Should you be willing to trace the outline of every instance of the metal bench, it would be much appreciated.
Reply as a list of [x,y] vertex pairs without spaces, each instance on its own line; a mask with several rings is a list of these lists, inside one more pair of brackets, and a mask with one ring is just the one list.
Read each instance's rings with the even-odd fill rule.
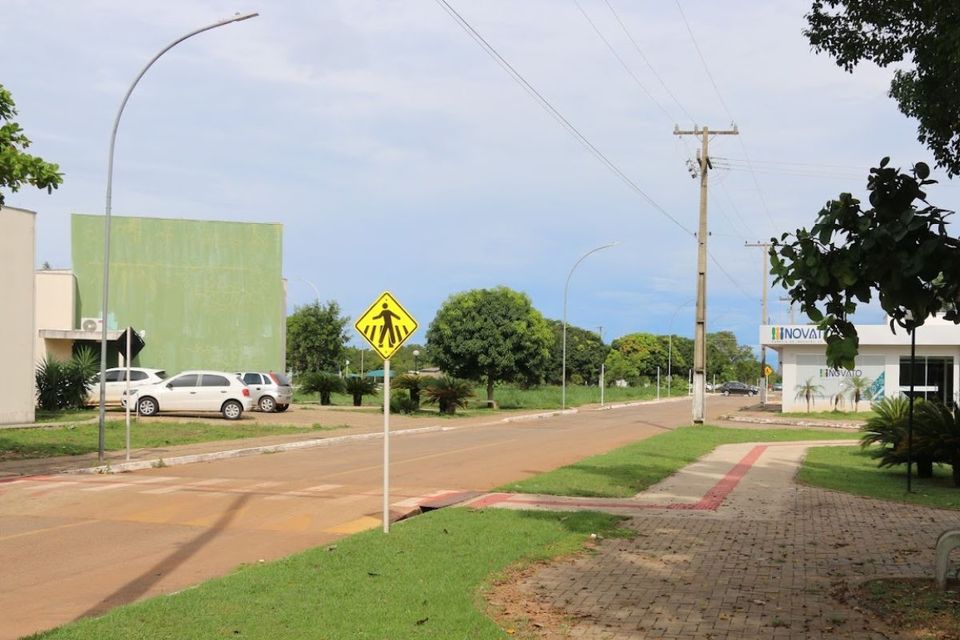
[[960,546],[960,528],[945,529],[937,539],[936,548],[936,557],[935,574],[937,586],[941,591],[945,591],[949,567],[949,560],[950,552]]

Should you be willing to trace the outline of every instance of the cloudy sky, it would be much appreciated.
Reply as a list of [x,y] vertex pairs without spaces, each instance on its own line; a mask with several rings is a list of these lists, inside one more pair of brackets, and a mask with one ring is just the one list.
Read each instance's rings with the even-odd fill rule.
[[[760,250],[743,246],[810,223],[821,206],[843,190],[862,195],[867,169],[888,154],[903,168],[932,155],[916,142],[915,123],[902,116],[886,93],[892,70],[865,65],[851,76],[812,51],[801,33],[810,0],[710,2],[706,0],[448,0],[473,28],[611,164],[606,165],[539,103],[434,0],[370,0],[262,2],[5,0],[0,28],[0,82],[13,93],[33,152],[61,165],[66,181],[53,195],[30,189],[8,196],[8,204],[38,211],[38,263],[70,267],[69,215],[103,212],[109,131],[125,89],[150,57],[179,35],[238,12],[259,11],[260,17],[207,32],[172,49],[146,74],[125,110],[117,146],[113,214],[282,223],[290,309],[314,299],[337,300],[348,315],[356,315],[388,288],[425,327],[450,293],[502,284],[527,293],[546,317],[562,318],[566,276],[578,259],[595,246],[620,242],[583,260],[569,281],[568,321],[612,338],[637,330],[692,335],[699,188],[687,170],[699,141],[673,135],[674,127],[728,129],[733,120],[742,134],[711,139],[708,330],[733,330],[743,343],[756,344],[761,285]],[[954,182],[930,189],[932,202],[955,210],[960,193]],[[789,318],[779,290],[771,290],[768,313],[775,323]],[[870,309],[857,319],[877,323],[882,315]]]

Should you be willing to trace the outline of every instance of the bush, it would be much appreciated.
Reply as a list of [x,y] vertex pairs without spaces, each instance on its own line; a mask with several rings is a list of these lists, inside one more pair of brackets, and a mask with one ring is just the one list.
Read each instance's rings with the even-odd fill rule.
[[391,382],[392,387],[399,390],[407,390],[409,393],[409,401],[412,403],[414,411],[419,410],[420,402],[420,393],[423,388],[425,383],[419,374],[405,374],[400,376]]
[[[908,436],[909,399],[902,396],[886,398],[872,406],[876,415],[869,418],[861,429],[865,433],[861,438],[861,446],[877,445],[881,447],[870,455],[880,460],[879,466],[884,467],[894,466],[907,463],[908,453]],[[930,478],[933,474],[933,459],[914,445],[914,456],[917,467],[917,477],[922,478]],[[914,400],[914,422],[915,444],[920,430],[924,428],[918,416],[925,402],[921,400]]]
[[427,397],[426,402],[432,404],[438,404],[440,413],[448,415],[454,415],[457,407],[463,408],[467,406],[469,398],[475,396],[469,382],[445,375],[438,378],[432,378],[425,384],[424,391]]
[[316,372],[309,372],[301,375],[301,391],[308,393],[318,393],[320,396],[320,405],[331,405],[331,394],[335,392],[341,392],[343,389],[343,382],[341,378],[335,374]]
[[353,406],[362,406],[362,397],[365,395],[376,395],[376,384],[375,379],[356,376],[347,378],[344,384],[345,391],[352,396],[353,402]]
[[934,462],[950,464],[952,468],[952,475],[955,486],[960,487],[960,411],[952,410],[938,402],[924,402],[919,406],[915,405],[915,420],[914,449],[921,455]]
[[392,413],[411,414],[416,413],[419,409],[419,403],[414,401],[410,396],[401,391],[396,393],[391,393],[390,409]]
[[37,404],[40,409],[51,411],[67,409],[80,409],[85,406],[88,394],[93,385],[92,377],[98,370],[97,358],[91,349],[82,346],[69,361],[60,361],[53,359],[44,359],[37,368],[35,375]]

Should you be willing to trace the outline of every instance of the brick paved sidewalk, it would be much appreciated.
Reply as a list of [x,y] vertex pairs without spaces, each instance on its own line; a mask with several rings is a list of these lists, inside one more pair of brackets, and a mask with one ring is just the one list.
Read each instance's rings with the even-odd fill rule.
[[[933,577],[935,538],[943,528],[960,526],[960,513],[873,500],[793,484],[793,478],[802,455],[783,447],[771,447],[772,458],[750,471],[716,509],[643,509],[627,523],[638,535],[633,540],[606,540],[591,554],[543,568],[523,580],[518,589],[542,608],[561,612],[569,622],[561,629],[550,629],[551,637],[615,640],[638,639],[755,639],[898,638],[902,636],[855,606],[857,584],[873,577]],[[683,471],[669,480],[675,485],[682,484]],[[700,474],[687,474],[693,481]]]

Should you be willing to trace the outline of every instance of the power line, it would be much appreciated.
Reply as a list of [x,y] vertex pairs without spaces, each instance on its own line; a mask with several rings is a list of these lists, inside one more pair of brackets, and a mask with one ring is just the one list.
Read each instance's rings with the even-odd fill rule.
[[474,39],[492,59],[496,62],[570,134],[606,167],[649,204],[685,232],[690,235],[696,235],[689,229],[670,214],[647,194],[613,162],[608,158],[557,109],[538,91],[458,12],[445,0],[434,0],[469,35]]
[[691,123],[695,123],[695,119],[680,102],[666,84],[644,54],[638,43],[629,30],[612,5],[608,0],[604,0],[604,2],[617,21],[624,33],[633,45],[635,49],[650,71],[657,79],[662,87]]
[[[722,107],[730,120],[734,121],[735,119],[725,101],[713,76],[710,71],[705,58],[699,46],[695,36],[683,10],[679,0],[675,0],[676,5],[706,74]],[[749,155],[742,137],[740,136],[740,143],[749,166],[751,175],[764,211],[772,227],[775,234],[777,230],[777,226],[772,217],[763,192],[749,159]]]
[[708,254],[710,258],[714,263],[727,278],[742,294],[748,298],[753,299],[756,297],[752,294],[748,293],[731,275],[723,266],[712,253],[708,251]]

